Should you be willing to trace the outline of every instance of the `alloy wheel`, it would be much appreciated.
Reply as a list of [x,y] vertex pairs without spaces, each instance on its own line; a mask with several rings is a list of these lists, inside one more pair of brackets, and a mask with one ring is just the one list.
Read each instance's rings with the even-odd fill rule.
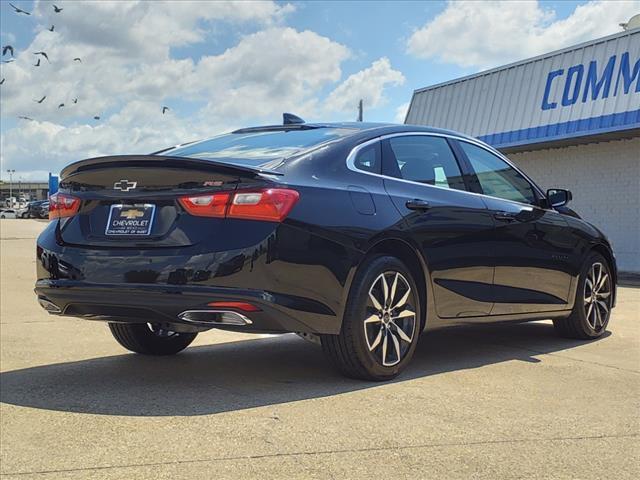
[[367,315],[364,321],[364,331],[368,349],[383,367],[390,367],[398,364],[408,352],[416,333],[415,297],[407,280],[401,273],[394,271],[387,271],[377,277],[369,290],[367,305]]
[[604,265],[599,262],[595,262],[590,268],[585,280],[584,289],[584,306],[586,319],[591,327],[597,331],[605,326],[609,316],[610,311],[611,289],[610,277]]

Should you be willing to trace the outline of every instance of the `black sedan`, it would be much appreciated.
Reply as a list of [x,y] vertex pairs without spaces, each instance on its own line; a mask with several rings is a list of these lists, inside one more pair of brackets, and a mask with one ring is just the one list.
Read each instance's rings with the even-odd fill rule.
[[545,192],[501,154],[478,140],[450,131],[406,125],[354,123],[308,124],[288,115],[283,125],[249,128],[147,155],[108,156],[75,162],[61,172],[60,192],[50,198],[50,223],[38,240],[36,293],[40,303],[49,313],[107,322],[115,339],[128,350],[151,355],[172,355],[186,348],[199,332],[214,328],[250,332],[295,332],[320,343],[330,362],[348,376],[376,380],[391,379],[404,369],[414,353],[419,335],[426,330],[455,324],[552,319],[559,335],[587,340],[601,336],[607,327],[616,292],[616,266],[611,247],[603,233],[565,206],[572,198],[568,190],[556,189]]

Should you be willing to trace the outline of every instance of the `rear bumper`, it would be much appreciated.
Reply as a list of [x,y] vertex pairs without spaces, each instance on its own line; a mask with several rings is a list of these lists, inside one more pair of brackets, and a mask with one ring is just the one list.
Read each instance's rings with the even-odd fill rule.
[[[334,334],[340,330],[336,315],[323,305],[308,299],[256,290],[194,286],[167,286],[136,284],[93,284],[78,280],[37,280],[35,292],[42,304],[48,304],[50,314],[77,317],[90,320],[125,323],[157,323],[180,324],[201,329],[220,328],[257,333],[264,332],[300,332],[320,334]],[[257,307],[259,311],[245,311],[227,308],[223,309],[207,306],[211,302],[239,302],[247,302]],[[234,326],[221,318],[223,310],[236,320],[244,318],[246,322],[236,321]],[[186,315],[190,311],[211,312],[211,315]]]

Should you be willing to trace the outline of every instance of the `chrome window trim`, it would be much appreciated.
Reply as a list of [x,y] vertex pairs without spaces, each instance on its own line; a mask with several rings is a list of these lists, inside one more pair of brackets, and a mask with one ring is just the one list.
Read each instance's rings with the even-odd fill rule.
[[511,161],[498,151],[487,145],[479,141],[454,135],[446,134],[435,132],[400,132],[384,135],[368,140],[353,147],[346,159],[346,164],[348,169],[357,173],[374,176],[382,178],[430,188],[435,188],[504,201],[532,208],[536,208],[547,211],[552,211],[558,213],[553,209],[545,209],[539,206],[479,193],[427,184],[390,176],[361,170],[355,167],[355,158],[361,149],[374,143],[391,138],[405,136],[431,136],[435,137],[448,138],[459,141],[463,141],[477,146],[497,156],[523,176],[532,187],[532,189],[544,198],[545,196],[542,191],[527,175],[514,165]]

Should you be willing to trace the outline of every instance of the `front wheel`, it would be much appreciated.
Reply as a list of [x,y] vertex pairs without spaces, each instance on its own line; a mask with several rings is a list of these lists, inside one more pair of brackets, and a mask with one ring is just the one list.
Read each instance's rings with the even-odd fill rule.
[[131,324],[109,323],[109,327],[112,334],[121,346],[133,352],[148,355],[173,355],[185,349],[195,338],[198,333],[188,333],[176,332],[162,328],[157,324]]
[[580,339],[594,339],[600,337],[606,330],[610,318],[614,287],[609,265],[602,255],[594,252],[589,257],[583,267],[578,284],[573,311],[568,318],[554,320],[554,326],[558,334],[564,337]]
[[335,367],[345,375],[354,378],[379,381],[392,379],[404,369],[411,359],[415,350],[419,335],[421,313],[418,290],[410,272],[400,260],[389,256],[378,256],[370,259],[360,268],[354,279],[349,295],[340,334],[336,335],[322,335],[321,340],[324,353]]

